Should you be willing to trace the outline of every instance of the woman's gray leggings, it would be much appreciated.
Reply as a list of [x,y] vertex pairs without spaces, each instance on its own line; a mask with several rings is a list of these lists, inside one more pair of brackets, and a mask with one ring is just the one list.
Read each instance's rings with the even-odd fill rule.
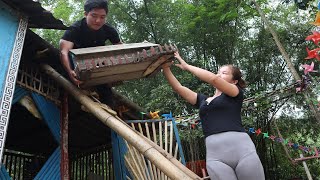
[[206,165],[209,175],[212,180],[265,180],[264,171],[260,160],[258,156],[254,145],[248,134],[243,132],[225,132],[211,135],[206,138],[206,152],[207,150],[206,159]]

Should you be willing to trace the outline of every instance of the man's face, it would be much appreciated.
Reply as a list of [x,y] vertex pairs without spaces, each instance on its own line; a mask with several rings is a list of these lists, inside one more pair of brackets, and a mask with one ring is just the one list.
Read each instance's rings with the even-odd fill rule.
[[89,12],[85,12],[86,21],[89,28],[93,30],[98,30],[104,25],[106,21],[106,17],[107,15],[105,9],[95,8]]

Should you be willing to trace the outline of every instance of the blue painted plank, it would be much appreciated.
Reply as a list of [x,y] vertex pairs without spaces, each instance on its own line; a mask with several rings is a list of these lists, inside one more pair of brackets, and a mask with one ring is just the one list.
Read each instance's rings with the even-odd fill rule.
[[113,161],[113,165],[114,175],[116,180],[122,180],[122,176],[121,173],[122,169],[121,162],[120,158],[121,158],[120,150],[119,145],[119,139],[117,134],[113,131],[111,132],[112,142],[112,149]]
[[117,132],[112,131],[112,146],[113,162],[115,178],[117,180],[127,179],[126,176],[127,176],[132,179],[130,174],[125,164],[124,156],[127,152],[128,150],[123,138],[116,133]]
[[127,175],[131,180],[132,178],[129,171],[128,170],[125,164],[125,160],[124,157],[127,153],[128,149],[126,144],[124,140],[121,136],[118,135],[119,145],[120,155],[121,153],[120,158],[120,163],[122,167],[122,178],[125,180]]
[[175,120],[174,118],[170,119],[172,120],[173,127],[176,140],[178,144],[178,148],[181,159],[181,163],[184,165],[186,165],[185,159],[181,143],[179,134],[178,130],[176,126]]
[[12,104],[15,104],[17,102],[23,97],[29,93],[29,91],[19,86],[16,86],[14,93],[14,98],[13,96]]
[[49,128],[52,134],[56,141],[60,144],[60,111],[58,107],[52,102],[48,100],[44,97],[43,96],[33,92],[31,95],[37,107]]
[[10,178],[8,171],[6,169],[3,164],[1,164],[0,177],[1,180],[11,180],[11,176]]
[[34,180],[51,179],[56,179],[57,175],[60,179],[60,158],[61,160],[60,146],[59,146],[50,157],[41,169],[34,179]]
[[0,65],[1,69],[0,74],[0,97],[2,97],[6,76],[8,70],[9,62],[13,48],[19,24],[19,19],[17,15],[12,11],[10,11],[10,8],[5,4],[1,1],[0,2],[0,54]]

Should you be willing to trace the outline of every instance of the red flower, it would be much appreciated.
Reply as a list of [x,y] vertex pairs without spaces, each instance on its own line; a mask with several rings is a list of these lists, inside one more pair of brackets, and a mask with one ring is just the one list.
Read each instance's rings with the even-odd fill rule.
[[318,53],[319,50],[320,52],[320,48],[312,49],[314,50],[309,50],[308,47],[306,48],[308,55],[305,59],[310,59],[315,58],[320,61],[320,57]]
[[318,43],[320,40],[320,33],[316,31],[314,31],[312,35],[307,36],[305,40],[309,40],[313,41],[315,45],[318,45]]

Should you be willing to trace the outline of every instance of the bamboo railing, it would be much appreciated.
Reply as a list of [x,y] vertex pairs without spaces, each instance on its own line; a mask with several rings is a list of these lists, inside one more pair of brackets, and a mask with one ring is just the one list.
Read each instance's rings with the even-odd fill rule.
[[[141,120],[134,120],[126,121],[133,129],[137,129],[137,131],[155,143],[176,159],[185,164],[185,162],[179,137],[175,123],[173,117],[168,119],[163,119]],[[127,143],[128,150],[125,157],[126,166],[132,171],[130,171],[133,175],[135,179],[158,180],[166,179],[170,179],[162,172],[152,163],[144,158],[134,147]]]

